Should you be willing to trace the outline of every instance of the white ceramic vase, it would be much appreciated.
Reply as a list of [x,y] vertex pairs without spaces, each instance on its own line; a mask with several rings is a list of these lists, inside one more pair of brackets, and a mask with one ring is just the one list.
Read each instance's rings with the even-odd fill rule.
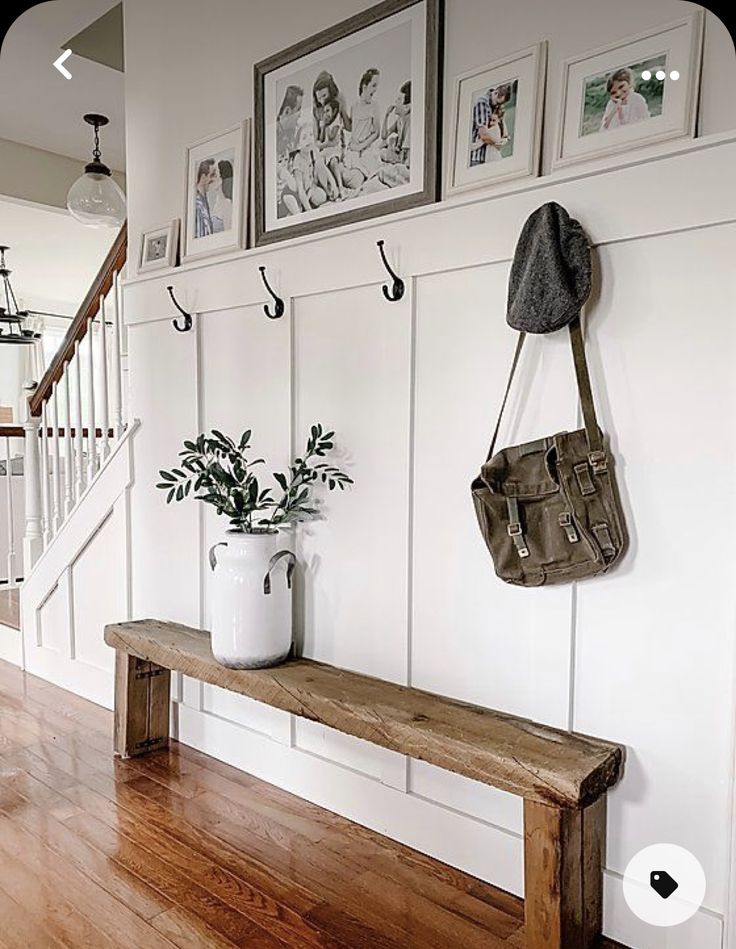
[[249,669],[273,666],[286,659],[292,645],[292,574],[296,563],[293,553],[280,547],[282,539],[277,532],[251,534],[229,530],[227,541],[214,545],[209,552],[210,565],[214,573],[212,609],[212,652],[217,661],[230,668]]

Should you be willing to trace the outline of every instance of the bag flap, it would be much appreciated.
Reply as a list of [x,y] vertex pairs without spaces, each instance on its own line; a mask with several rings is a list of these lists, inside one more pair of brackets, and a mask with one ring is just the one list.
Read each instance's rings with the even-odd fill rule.
[[491,492],[509,497],[528,498],[537,498],[559,493],[560,487],[555,478],[555,472],[550,463],[555,452],[555,440],[557,435],[506,448],[496,453],[481,469],[481,478]]

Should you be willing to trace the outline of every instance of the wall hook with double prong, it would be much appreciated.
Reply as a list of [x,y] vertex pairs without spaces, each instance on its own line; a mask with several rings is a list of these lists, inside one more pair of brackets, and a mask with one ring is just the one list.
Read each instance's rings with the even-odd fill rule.
[[392,278],[393,284],[391,288],[384,284],[382,290],[385,298],[392,302],[397,302],[403,297],[405,290],[405,286],[404,282],[394,271],[388,261],[384,248],[384,242],[382,239],[377,241],[377,245],[379,249],[384,266]]
[[193,322],[191,314],[183,309],[175,298],[173,286],[167,286],[167,290],[176,309],[181,313],[184,318],[184,325],[180,326],[178,322],[178,317],[173,319],[172,323],[175,329],[179,332],[185,332],[191,329]]
[[269,310],[269,306],[265,303],[263,310],[269,319],[277,319],[282,317],[285,311],[285,306],[284,302],[274,291],[268,281],[266,275],[266,268],[262,264],[259,268],[262,280],[265,286],[275,303],[275,310],[273,313]]

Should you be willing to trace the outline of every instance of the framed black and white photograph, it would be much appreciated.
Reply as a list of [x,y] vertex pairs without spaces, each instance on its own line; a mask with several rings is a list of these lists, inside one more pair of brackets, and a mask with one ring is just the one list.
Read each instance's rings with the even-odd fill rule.
[[170,268],[176,266],[179,240],[179,229],[180,223],[178,219],[174,219],[168,224],[142,232],[141,238],[138,271],[144,273],[155,270]]
[[190,146],[186,151],[186,196],[182,260],[186,260],[220,253],[241,248],[243,239],[244,207],[248,193],[249,159],[248,143],[250,123],[246,121],[226,131]]
[[559,166],[590,158],[623,152],[635,147],[675,138],[695,135],[702,46],[702,13],[698,12],[676,22],[567,61],[564,66],[562,99],[554,165]]
[[467,72],[457,77],[455,83],[446,191],[448,195],[483,187],[494,182],[538,174],[547,46],[541,43],[490,64]]
[[438,196],[438,131],[442,0],[389,0],[255,65],[255,239],[260,244],[305,234],[435,201]]

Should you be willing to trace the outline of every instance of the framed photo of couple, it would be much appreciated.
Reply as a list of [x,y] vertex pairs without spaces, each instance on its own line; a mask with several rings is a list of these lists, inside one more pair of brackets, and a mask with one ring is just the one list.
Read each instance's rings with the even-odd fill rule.
[[439,94],[443,0],[386,0],[379,4],[255,65],[255,118],[254,139],[255,243],[262,244],[310,233],[435,201],[438,195]]
[[238,249],[243,246],[250,173],[250,121],[245,121],[223,132],[200,141],[186,149],[186,200],[183,219],[182,261],[184,261]]
[[499,181],[539,174],[539,165],[547,44],[540,43],[488,65],[467,72],[457,77],[455,84],[446,191],[448,195],[475,189]]
[[695,134],[703,27],[702,10],[678,21],[569,60],[564,65],[559,127],[553,165],[558,167],[582,160],[627,151],[635,147],[680,137],[691,137]]

